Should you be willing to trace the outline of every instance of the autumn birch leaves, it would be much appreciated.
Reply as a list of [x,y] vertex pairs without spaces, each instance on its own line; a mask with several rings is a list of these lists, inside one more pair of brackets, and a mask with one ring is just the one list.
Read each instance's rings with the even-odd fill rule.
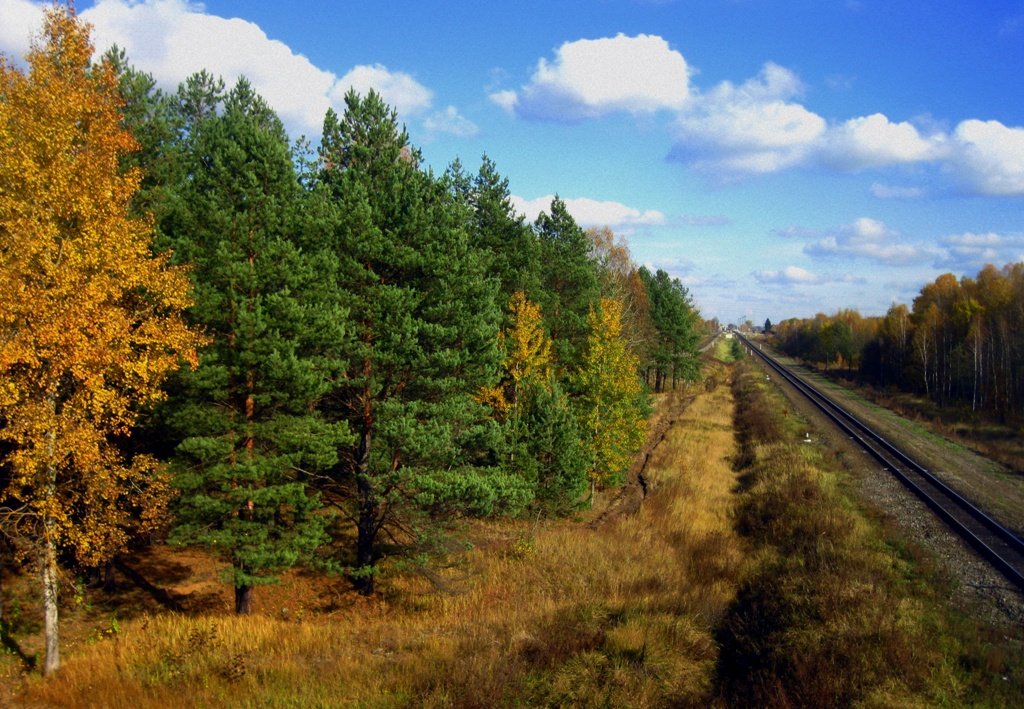
[[[154,459],[144,456],[125,459],[110,438],[129,434],[138,408],[161,398],[160,381],[184,359],[195,361],[197,337],[184,323],[179,312],[188,305],[188,275],[150,252],[151,226],[128,216],[128,204],[139,184],[139,172],[121,173],[118,159],[135,147],[135,140],[122,128],[117,78],[109,65],[92,66],[88,28],[61,8],[47,12],[43,33],[29,53],[27,74],[0,58],[0,392],[0,438],[8,447],[3,530],[25,544],[35,544],[40,561],[47,635],[46,673],[58,669],[56,548],[71,549],[80,562],[91,565],[109,557],[126,542],[129,527],[158,519],[167,486]],[[145,497],[146,517],[133,515],[140,496]]]

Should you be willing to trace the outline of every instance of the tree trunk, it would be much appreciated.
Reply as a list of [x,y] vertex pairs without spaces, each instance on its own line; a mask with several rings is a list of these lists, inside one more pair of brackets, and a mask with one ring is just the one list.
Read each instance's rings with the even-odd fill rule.
[[251,585],[235,586],[235,611],[237,615],[249,615],[251,611],[251,601],[253,588]]
[[[56,431],[52,428],[45,433],[47,452],[46,482],[40,565],[44,619],[44,635],[45,655],[43,671],[46,676],[56,672],[60,666],[59,637],[59,581],[58,577],[55,521],[50,511],[56,494],[57,472],[54,461]],[[57,400],[55,395],[51,395],[48,402],[55,423],[57,411]]]
[[[40,561],[43,596],[45,647],[45,656],[43,674],[49,676],[56,672],[60,668],[58,599],[59,587],[57,571],[56,545],[49,535],[45,535]],[[46,526],[52,525],[52,521],[47,520]]]
[[[377,497],[370,479],[370,453],[368,447],[363,459],[359,461],[359,469],[356,486],[359,492],[359,517],[356,523],[355,558],[355,567],[358,572],[353,580],[356,590],[362,595],[374,595],[374,566],[377,560],[374,551],[374,543],[377,537]],[[364,437],[368,444],[370,435],[369,431]]]
[[116,580],[115,573],[114,560],[113,558],[105,562],[103,570],[103,576],[102,587],[105,593],[113,593],[116,589]]
[[375,529],[376,523],[374,511],[376,507],[372,501],[364,499],[361,505],[358,523],[357,554],[357,564],[358,574],[353,581],[358,592],[364,596],[371,596],[374,591],[374,583],[373,568],[375,563],[374,552]]
[[[373,594],[374,590],[375,539],[378,526],[377,498],[370,476],[370,454],[372,443],[372,428],[373,422],[371,398],[369,392],[364,392],[363,428],[359,445],[356,476],[359,504],[359,513],[357,523],[356,567],[358,572],[353,581],[360,595],[368,596]],[[363,366],[368,370],[368,364]]]

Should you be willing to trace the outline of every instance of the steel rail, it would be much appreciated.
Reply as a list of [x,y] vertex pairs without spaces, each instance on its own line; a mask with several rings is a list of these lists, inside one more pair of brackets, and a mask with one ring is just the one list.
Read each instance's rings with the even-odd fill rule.
[[831,420],[914,493],[954,531],[1020,589],[1024,590],[1024,541],[970,501],[841,406],[763,351],[754,343],[736,333],[742,343],[809,400]]

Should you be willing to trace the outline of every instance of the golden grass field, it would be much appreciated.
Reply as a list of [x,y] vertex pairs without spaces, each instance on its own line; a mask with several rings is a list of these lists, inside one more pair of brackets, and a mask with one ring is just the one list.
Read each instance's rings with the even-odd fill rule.
[[367,600],[348,593],[326,611],[282,614],[279,608],[240,618],[215,608],[202,614],[151,613],[96,628],[67,652],[60,674],[48,680],[29,672],[11,700],[25,706],[156,707],[408,707],[582,706],[641,707],[688,706],[1005,706],[1024,684],[1018,645],[1001,644],[958,620],[928,579],[842,494],[835,462],[795,442],[798,425],[776,405],[762,378],[743,364],[708,363],[703,384],[658,399],[656,417],[690,402],[653,454],[645,474],[651,491],[636,515],[610,515],[595,529],[585,525],[600,509],[578,519],[477,523],[468,533],[476,548],[453,555],[433,580],[394,568],[378,597]]

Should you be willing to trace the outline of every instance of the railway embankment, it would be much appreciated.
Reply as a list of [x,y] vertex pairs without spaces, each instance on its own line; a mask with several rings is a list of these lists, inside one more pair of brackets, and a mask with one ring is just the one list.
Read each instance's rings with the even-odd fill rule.
[[[1015,629],[1024,621],[1024,596],[1020,588],[1020,516],[1022,509],[1018,476],[966,449],[923,429],[920,425],[862,399],[856,394],[809,372],[770,351],[775,360],[828,397],[925,466],[944,483],[1019,537],[1008,546],[1001,540],[981,535],[982,546],[959,530],[956,516],[942,520],[933,512],[938,507],[949,506],[949,501],[923,502],[919,493],[912,493],[890,469],[865,454],[848,435],[835,427],[797,390],[781,377],[774,378],[790,405],[804,414],[815,430],[815,440],[840,454],[861,501],[910,545],[926,550],[952,581],[951,591],[958,602],[996,623]],[[934,495],[925,484],[925,495]],[[963,479],[973,483],[965,488]],[[988,544],[994,554],[983,547]]]
[[893,443],[959,493],[990,513],[1005,526],[1024,536],[1024,476],[954,440],[934,431],[923,422],[906,417],[891,409],[880,405],[833,379],[808,369],[792,359],[773,353],[777,360]]
[[750,544],[748,573],[717,634],[721,649],[718,674],[723,702],[773,706],[1012,705],[1024,687],[1021,644],[1010,624],[983,619],[955,593],[958,583],[930,550],[909,539],[861,496],[863,489],[847,463],[856,455],[835,446],[821,423],[784,396],[765,372],[749,362],[738,365],[734,381],[737,433],[740,445],[736,461],[742,483],[735,520],[737,529]]

